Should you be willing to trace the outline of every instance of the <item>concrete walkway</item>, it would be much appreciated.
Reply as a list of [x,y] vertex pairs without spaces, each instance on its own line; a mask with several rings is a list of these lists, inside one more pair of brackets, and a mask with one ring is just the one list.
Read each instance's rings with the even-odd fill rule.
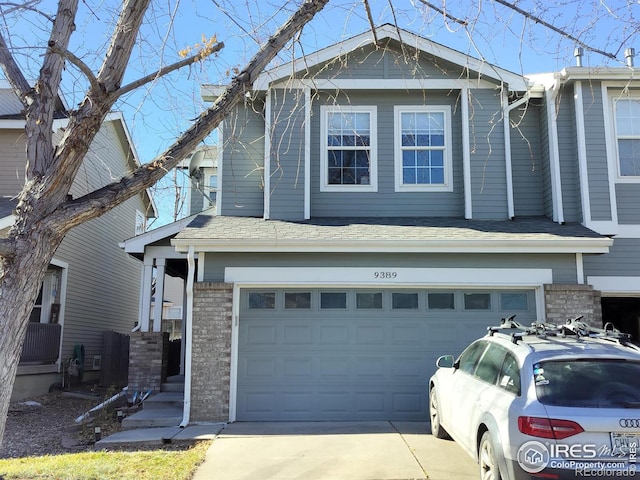
[[205,461],[197,471],[193,480],[209,480],[215,478],[230,480],[281,480],[298,479],[313,480],[338,479],[361,480],[477,480],[479,473],[477,464],[453,442],[436,439],[429,434],[425,425],[421,423],[395,422],[310,422],[243,423],[228,424],[216,438],[208,452]]

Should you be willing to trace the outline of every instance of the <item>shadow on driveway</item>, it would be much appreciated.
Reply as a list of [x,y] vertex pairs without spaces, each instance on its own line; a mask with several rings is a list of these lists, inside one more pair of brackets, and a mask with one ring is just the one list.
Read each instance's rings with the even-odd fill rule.
[[227,425],[213,443],[202,466],[197,470],[194,480],[208,480],[214,478],[233,480],[303,479],[308,480],[333,479],[358,480],[475,480],[479,477],[477,464],[453,442],[437,439],[431,436],[425,423],[382,422],[239,422]]

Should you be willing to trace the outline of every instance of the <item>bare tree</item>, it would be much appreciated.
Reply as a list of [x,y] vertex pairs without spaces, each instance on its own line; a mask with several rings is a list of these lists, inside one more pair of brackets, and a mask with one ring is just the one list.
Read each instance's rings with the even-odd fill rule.
[[[250,87],[257,76],[288,42],[324,7],[328,0],[305,0],[285,24],[264,43],[245,67],[233,78],[224,94],[207,110],[163,153],[150,162],[106,186],[77,199],[68,199],[67,195],[92,141],[115,102],[125,94],[177,69],[191,64],[222,49],[224,45],[213,41],[207,43],[194,55],[123,86],[123,80],[145,13],[150,7],[150,0],[125,0],[111,38],[109,48],[97,74],[69,50],[70,39],[74,31],[79,0],[59,0],[45,54],[42,58],[39,78],[30,86],[4,38],[0,37],[0,64],[13,90],[23,104],[26,114],[26,152],[28,164],[25,185],[19,196],[14,223],[6,239],[0,240],[0,383],[3,387],[0,396],[0,442],[3,434],[12,388],[30,313],[46,268],[65,235],[72,228],[97,217],[154,184],[197,146],[220,122]],[[54,145],[52,134],[57,96],[66,62],[72,64],[86,76],[89,87],[78,107],[70,112],[67,126],[61,141]],[[22,6],[30,8],[31,2]]]

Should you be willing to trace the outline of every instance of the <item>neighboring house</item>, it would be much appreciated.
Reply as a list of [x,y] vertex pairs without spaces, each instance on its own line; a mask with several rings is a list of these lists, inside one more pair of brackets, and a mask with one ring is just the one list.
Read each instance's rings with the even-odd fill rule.
[[[596,326],[608,321],[638,337],[640,284],[640,83],[633,67],[606,69],[572,67],[557,73],[527,79],[387,24],[377,29],[377,46],[370,31],[263,73],[219,130],[216,207],[130,242],[130,251],[145,256],[150,286],[153,265],[170,266],[186,278],[185,393],[184,422],[255,420],[425,420],[427,416],[427,381],[440,354],[454,354],[510,314],[525,324],[538,320],[559,323],[579,314]],[[135,369],[159,356],[160,311],[132,337],[130,389],[157,388],[164,377],[162,369]],[[204,86],[203,97],[213,101],[223,87]],[[614,315],[623,306],[627,317]]]
[[[46,273],[38,299],[33,309],[14,386],[12,398],[16,400],[32,395],[47,393],[52,385],[79,381],[77,376],[69,378],[67,369],[78,344],[84,348],[83,381],[100,380],[102,366],[118,363],[120,359],[103,358],[103,335],[107,330],[127,335],[138,321],[139,311],[138,293],[141,276],[141,263],[123,252],[118,244],[123,239],[144,231],[147,218],[155,216],[155,207],[150,196],[146,193],[135,197],[105,214],[70,231],[56,252]],[[12,212],[17,202],[15,198],[23,186],[26,162],[24,132],[25,123],[20,104],[6,84],[0,86],[0,154],[2,158],[0,173],[0,235],[6,235],[14,220]],[[91,146],[70,193],[74,198],[83,195],[112,181],[139,164],[135,151],[122,116],[113,112],[107,118]],[[65,125],[64,106],[60,102],[58,119],[55,123],[55,138],[59,137]]]

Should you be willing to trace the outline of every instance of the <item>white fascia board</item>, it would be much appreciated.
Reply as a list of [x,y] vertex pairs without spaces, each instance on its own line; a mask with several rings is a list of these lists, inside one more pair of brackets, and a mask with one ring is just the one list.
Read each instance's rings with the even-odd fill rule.
[[274,240],[242,240],[236,239],[222,240],[200,239],[174,239],[170,241],[177,251],[186,252],[190,246],[194,246],[197,251],[230,252],[327,252],[372,253],[396,253],[400,252],[421,253],[557,253],[608,253],[613,240],[606,238],[599,239],[535,241],[531,240],[493,241],[465,241],[441,240],[429,241],[421,240],[400,242],[396,241],[337,241],[328,239],[324,241]]
[[622,80],[627,81],[640,80],[640,70],[632,67],[599,67],[595,68],[583,67],[567,67],[559,72],[559,76],[563,81],[576,80]]
[[127,253],[145,253],[145,247],[150,244],[176,234],[183,230],[195,217],[197,215],[193,215],[169,224],[162,226],[126,240],[118,245]]
[[633,295],[635,296],[640,295],[640,276],[588,276],[587,279],[588,284],[592,285],[595,289],[600,291],[604,294],[608,293],[611,294]]
[[[265,285],[289,285],[304,284],[342,286],[365,285],[375,285],[388,287],[412,285],[431,286],[485,287],[494,286],[530,288],[553,283],[553,273],[551,269],[491,268],[437,268],[349,267],[345,268],[339,267],[226,267],[224,281],[243,287]],[[393,278],[380,278],[380,271],[395,274]]]
[[1,119],[0,120],[0,129],[4,129],[9,130],[14,129],[24,129],[26,125],[26,121],[24,120]]
[[200,86],[200,94],[203,101],[209,101],[213,102],[224,93],[228,86],[229,85],[221,85],[205,84]]
[[287,79],[273,83],[270,88],[309,88],[313,90],[430,90],[447,90],[467,88],[472,89],[497,89],[500,85],[481,79],[433,79],[429,78],[419,79],[396,79],[362,78],[360,79]]
[[8,215],[8,216],[1,218],[0,219],[0,229],[4,229],[10,227],[14,224],[15,220],[15,216],[13,215]]
[[[377,40],[393,39],[416,48],[426,53],[439,57],[459,66],[479,73],[487,77],[509,84],[511,90],[518,91],[526,91],[532,84],[524,77],[492,65],[407,31],[399,29],[390,25],[384,25],[376,29]],[[266,90],[271,82],[287,77],[298,71],[307,69],[350,52],[373,42],[373,37],[368,31],[310,54],[260,74],[254,83],[254,90]]]

